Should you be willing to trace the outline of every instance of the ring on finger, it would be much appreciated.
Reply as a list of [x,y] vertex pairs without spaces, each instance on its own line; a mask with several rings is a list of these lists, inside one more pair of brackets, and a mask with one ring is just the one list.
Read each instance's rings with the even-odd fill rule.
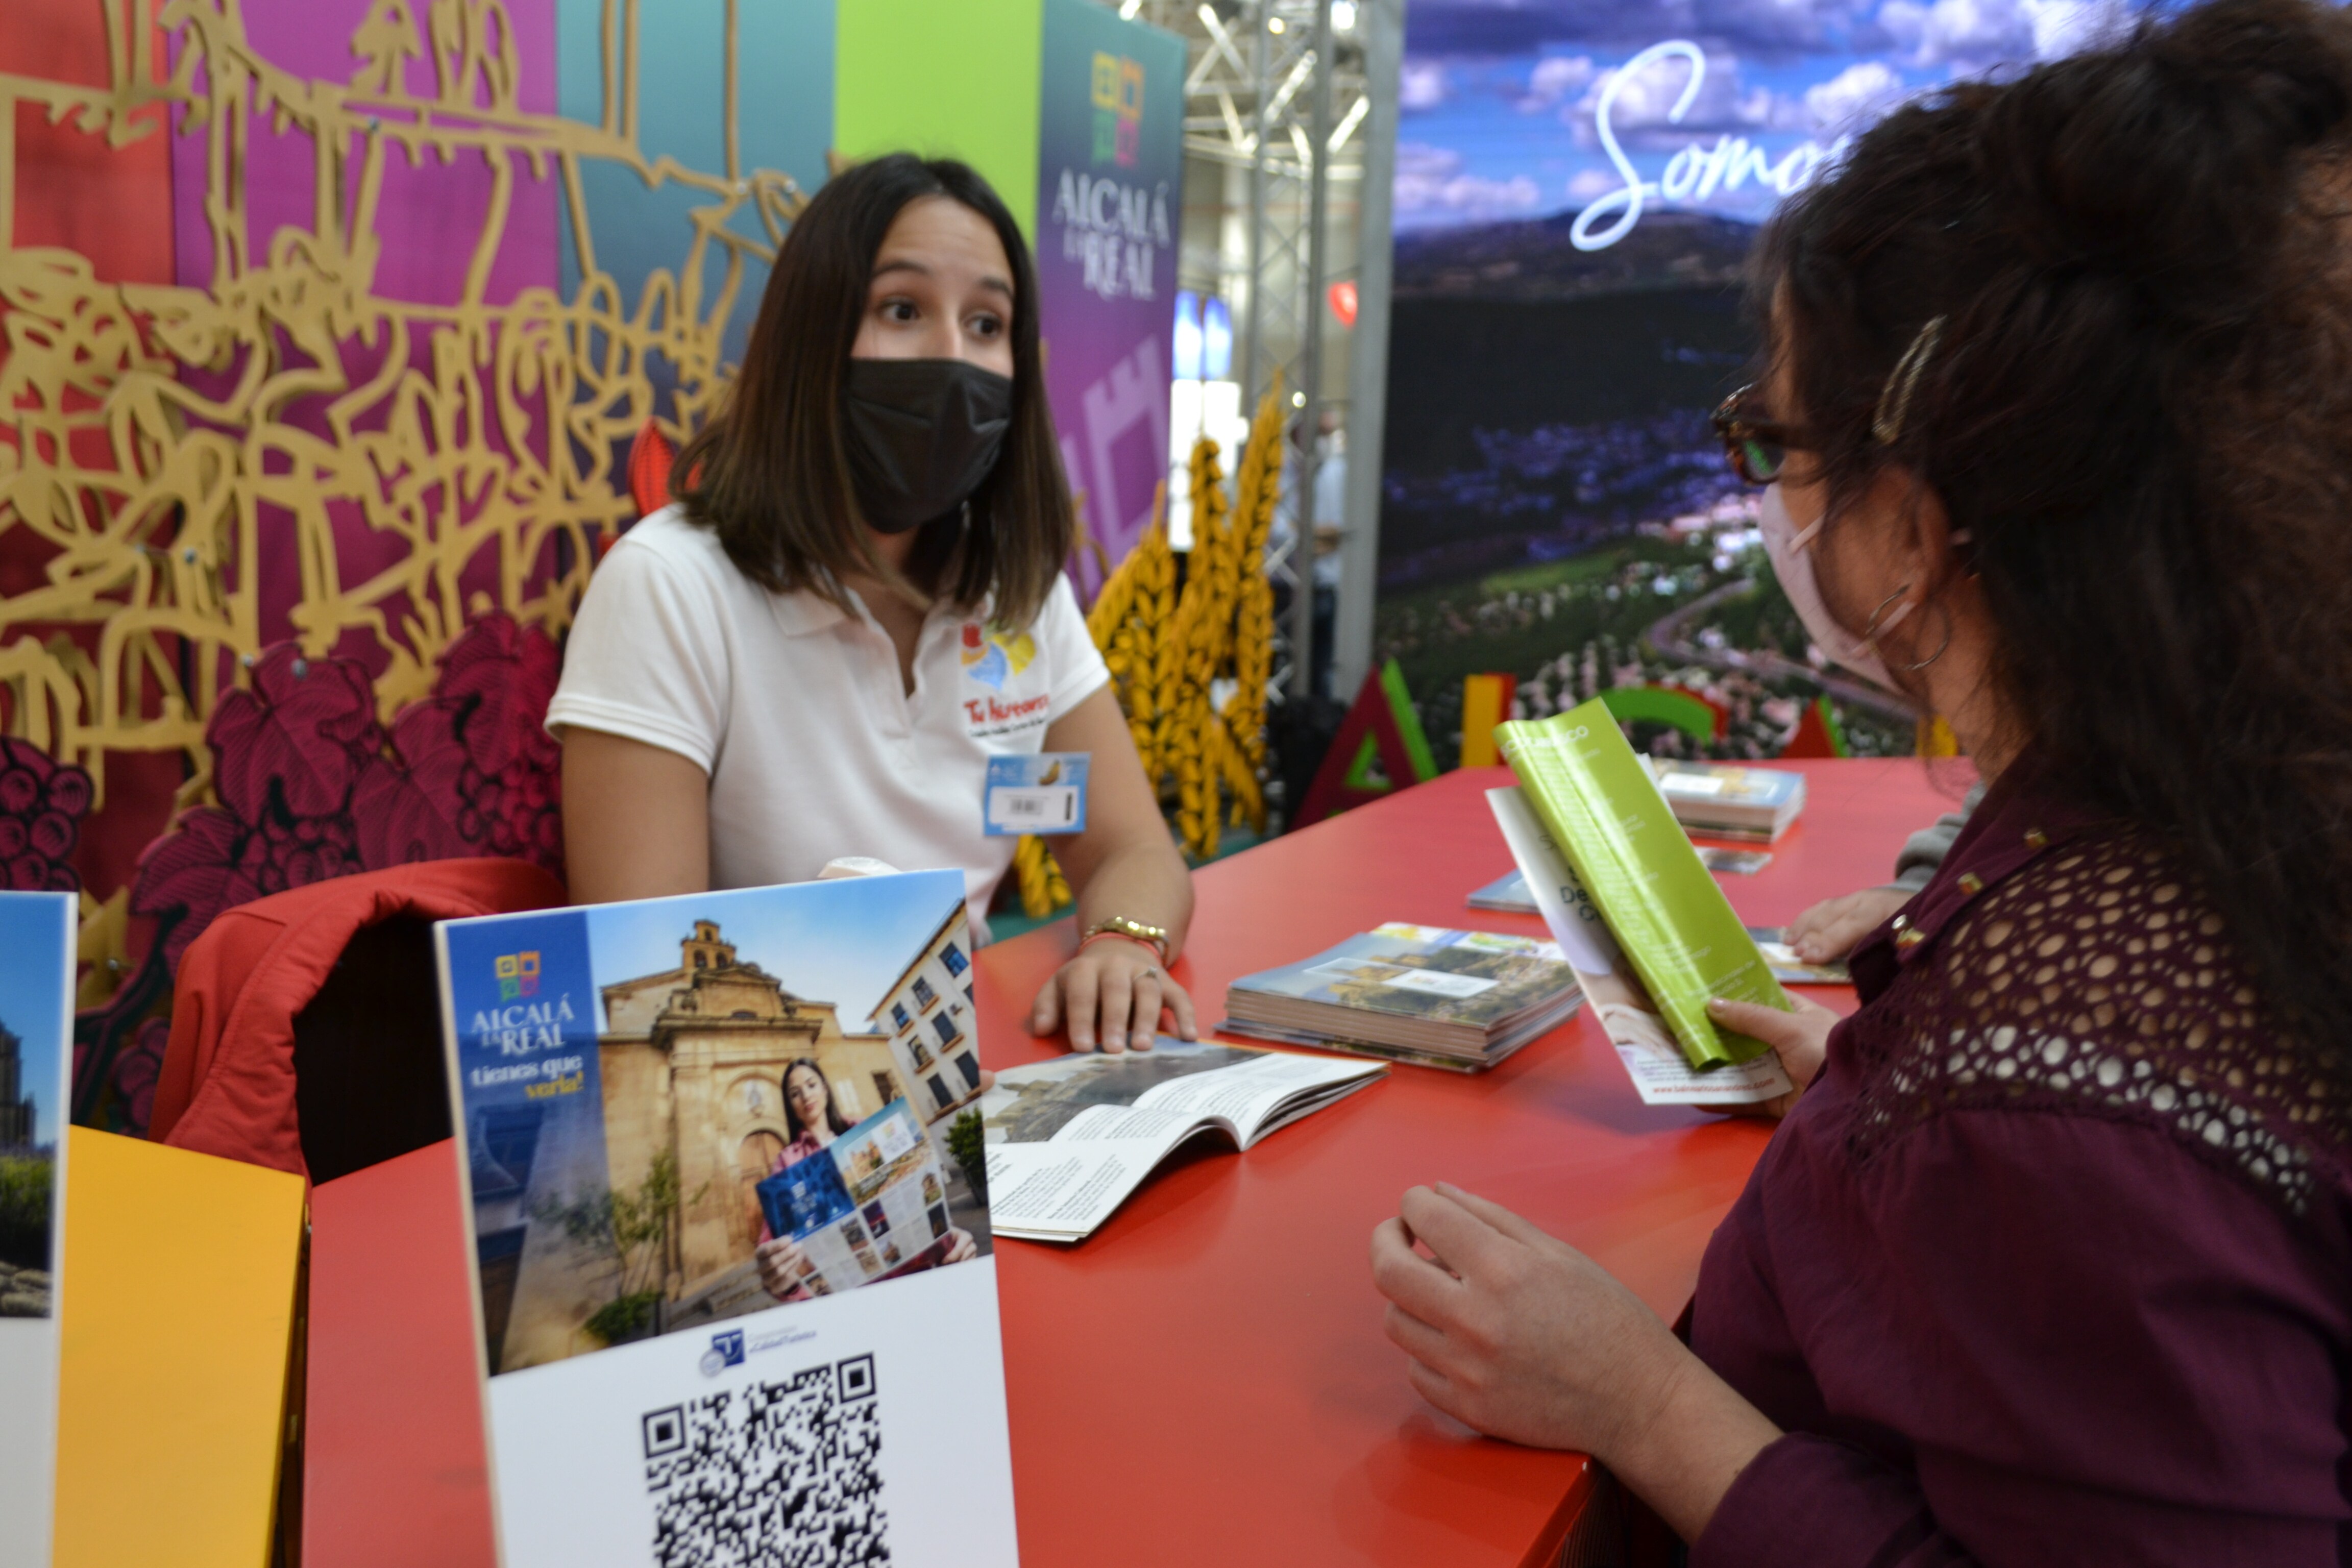
[[1148,967],[1137,973],[1133,977],[1137,980],[1153,980],[1159,978],[1160,971],[1155,967]]

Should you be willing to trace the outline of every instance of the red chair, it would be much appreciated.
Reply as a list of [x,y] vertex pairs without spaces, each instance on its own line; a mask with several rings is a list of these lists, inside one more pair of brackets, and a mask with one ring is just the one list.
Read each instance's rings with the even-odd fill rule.
[[149,1136],[156,1141],[328,1181],[451,1136],[438,984],[429,927],[437,920],[553,907],[568,901],[562,881],[536,864],[508,858],[463,858],[424,862],[330,879],[224,910],[186,951],[178,968],[171,1036],[156,1090]]

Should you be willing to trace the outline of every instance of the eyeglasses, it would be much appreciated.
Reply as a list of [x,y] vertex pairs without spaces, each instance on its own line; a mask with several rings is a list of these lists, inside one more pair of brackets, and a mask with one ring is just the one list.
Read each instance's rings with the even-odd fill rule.
[[1779,478],[1786,464],[1788,451],[1793,444],[1794,427],[1775,422],[1749,417],[1740,411],[1740,406],[1755,389],[1751,384],[1737,389],[1717,406],[1712,416],[1713,428],[1723,443],[1727,462],[1745,482],[1768,486]]

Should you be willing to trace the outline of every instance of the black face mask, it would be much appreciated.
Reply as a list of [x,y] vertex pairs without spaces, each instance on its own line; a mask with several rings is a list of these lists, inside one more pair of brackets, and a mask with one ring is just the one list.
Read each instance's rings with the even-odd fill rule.
[[867,525],[883,533],[899,533],[956,511],[992,469],[1010,423],[1013,384],[1009,379],[961,360],[850,360],[845,383],[842,413],[856,500]]

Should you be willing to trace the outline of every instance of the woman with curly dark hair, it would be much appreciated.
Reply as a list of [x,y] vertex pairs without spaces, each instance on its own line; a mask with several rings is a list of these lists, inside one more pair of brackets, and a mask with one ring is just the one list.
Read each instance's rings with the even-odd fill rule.
[[1863,1009],[1849,1020],[1717,1005],[1725,1022],[1771,1039],[1805,1089],[1705,1257],[1686,1346],[1590,1260],[1494,1205],[1451,1188],[1413,1189],[1374,1239],[1374,1271],[1416,1388],[1486,1433],[1595,1453],[1693,1544],[1693,1563],[2338,1563],[2351,1560],[2352,1191],[2352,17],[2301,0],[2219,0],[2003,84],[1961,86],[1890,116],[1774,223],[1759,257],[1766,373],[1718,416],[1735,465],[1767,491],[1767,548],[1819,644],[1948,717],[1990,787],[1931,883],[1854,952]]

